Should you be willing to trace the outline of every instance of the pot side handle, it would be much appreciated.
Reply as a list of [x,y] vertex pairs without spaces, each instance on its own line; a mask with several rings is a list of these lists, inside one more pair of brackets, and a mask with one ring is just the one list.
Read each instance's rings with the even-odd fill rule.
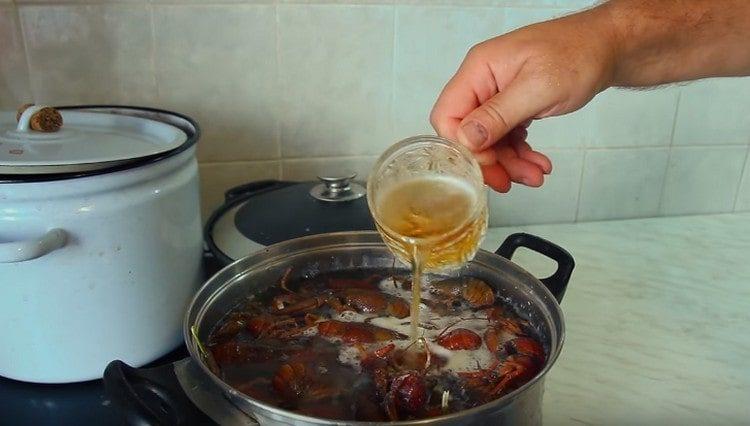
[[509,235],[495,253],[511,261],[516,248],[524,247],[544,255],[557,262],[557,269],[551,276],[539,280],[551,291],[558,303],[562,301],[568,283],[575,265],[573,257],[564,249],[557,245],[539,237],[530,234],[522,233]]
[[170,363],[159,367],[136,369],[119,360],[114,360],[106,367],[103,378],[106,393],[114,405],[121,413],[127,425],[149,426],[154,425],[175,425],[180,426],[209,425],[214,423],[193,404],[185,394],[175,374],[174,365]]
[[58,228],[49,230],[45,235],[38,238],[28,239],[28,240],[0,243],[0,263],[14,263],[26,261],[41,257],[53,251],[63,247],[66,243],[67,235],[65,231]]

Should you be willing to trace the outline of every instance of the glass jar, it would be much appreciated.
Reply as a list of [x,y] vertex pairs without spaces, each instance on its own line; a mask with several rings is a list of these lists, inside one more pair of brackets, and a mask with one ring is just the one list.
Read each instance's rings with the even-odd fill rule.
[[424,272],[435,272],[458,267],[473,258],[486,232],[488,219],[487,192],[478,163],[466,148],[449,140],[435,136],[415,136],[394,144],[378,159],[368,180],[367,191],[369,207],[377,228],[386,244],[402,262],[414,264],[418,259]]

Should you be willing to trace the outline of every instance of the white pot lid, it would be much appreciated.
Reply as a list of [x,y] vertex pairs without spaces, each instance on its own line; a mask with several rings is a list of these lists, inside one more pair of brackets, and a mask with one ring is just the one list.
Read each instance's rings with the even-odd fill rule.
[[127,107],[82,107],[59,109],[63,119],[62,128],[56,132],[48,133],[19,129],[15,112],[0,112],[0,175],[27,175],[73,173],[104,169],[177,150],[196,134],[189,135],[184,131],[161,117],[169,112]]

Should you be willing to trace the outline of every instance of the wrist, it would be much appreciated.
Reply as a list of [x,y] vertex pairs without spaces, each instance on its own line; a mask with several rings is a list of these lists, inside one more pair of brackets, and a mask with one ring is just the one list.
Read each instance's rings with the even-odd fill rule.
[[628,24],[627,20],[632,17],[622,13],[620,2],[615,0],[608,2],[588,11],[593,16],[591,20],[597,28],[602,48],[605,52],[607,71],[605,77],[603,90],[610,87],[626,86],[633,77],[629,75],[631,67],[629,63],[629,53],[630,47],[635,41],[627,33]]
[[620,71],[619,60],[622,48],[617,28],[613,21],[614,18],[606,4],[572,16],[571,25],[579,30],[583,29],[582,36],[582,42],[588,45],[587,53],[590,57],[590,63],[594,66],[594,70],[596,82],[595,91],[599,93],[613,86],[618,85]]

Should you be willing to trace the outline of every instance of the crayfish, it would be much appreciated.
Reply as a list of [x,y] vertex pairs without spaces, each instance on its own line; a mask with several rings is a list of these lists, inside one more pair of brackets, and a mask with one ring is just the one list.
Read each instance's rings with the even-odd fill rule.
[[211,334],[206,350],[211,370],[231,386],[252,398],[298,413],[320,418],[343,420],[390,421],[428,418],[473,407],[501,397],[532,379],[545,365],[545,352],[527,323],[501,304],[492,287],[480,279],[469,277],[445,279],[431,284],[422,300],[425,310],[419,318],[421,337],[411,342],[403,332],[409,323],[410,306],[403,294],[412,287],[408,279],[375,275],[363,278],[334,274],[294,280],[292,270],[287,269],[276,285],[248,298],[225,318]]

